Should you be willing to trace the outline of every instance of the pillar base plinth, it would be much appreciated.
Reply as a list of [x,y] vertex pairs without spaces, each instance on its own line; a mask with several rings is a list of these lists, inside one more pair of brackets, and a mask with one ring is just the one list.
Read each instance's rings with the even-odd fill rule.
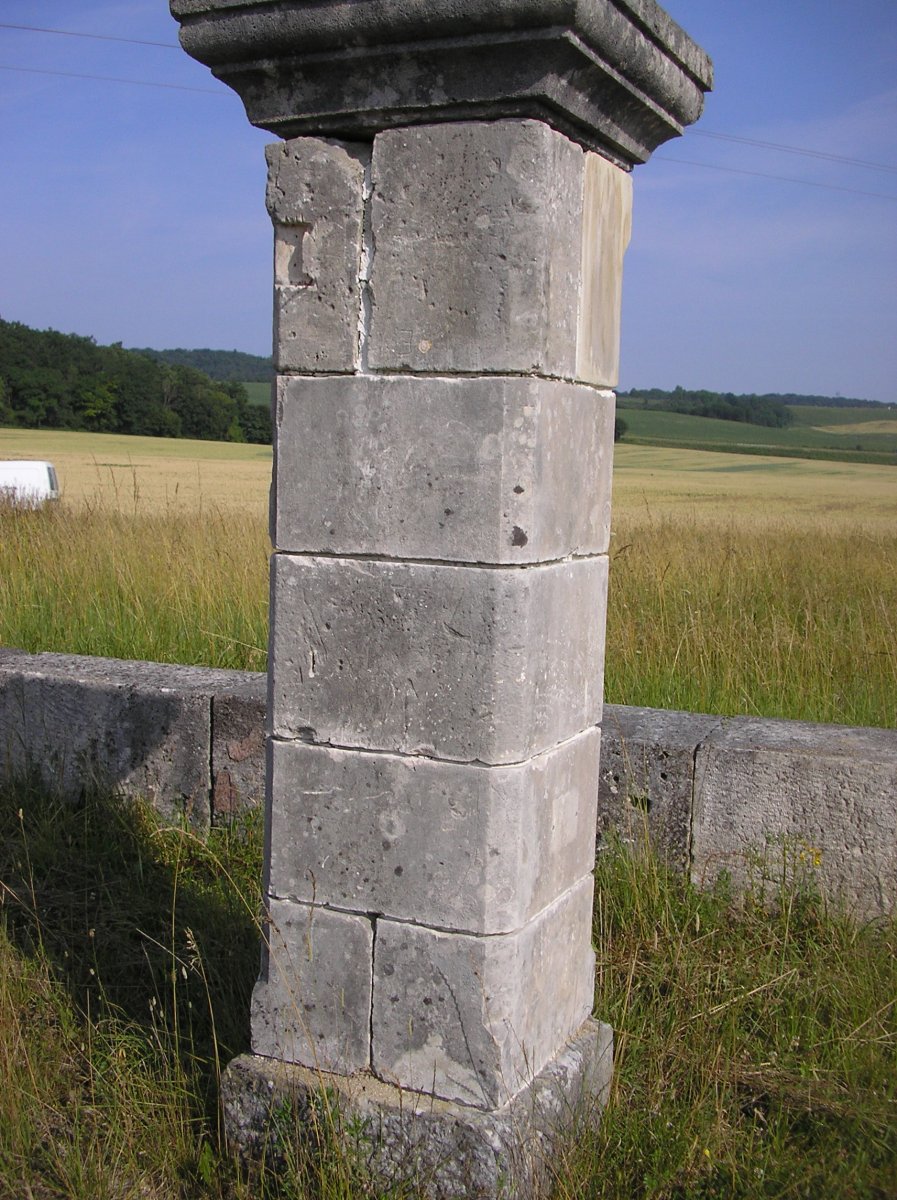
[[540,1195],[557,1141],[578,1122],[596,1120],[607,1099],[612,1075],[613,1037],[610,1026],[589,1019],[548,1065],[514,1099],[500,1109],[487,1111],[452,1103],[390,1085],[366,1073],[344,1076],[315,1071],[256,1055],[243,1055],[232,1061],[222,1078],[222,1101],[228,1141],[246,1159],[282,1165],[290,1159],[290,1146],[331,1148],[334,1136],[341,1142],[353,1165],[380,1185],[404,1183],[429,1200],[496,1200],[500,1197],[527,1199]]

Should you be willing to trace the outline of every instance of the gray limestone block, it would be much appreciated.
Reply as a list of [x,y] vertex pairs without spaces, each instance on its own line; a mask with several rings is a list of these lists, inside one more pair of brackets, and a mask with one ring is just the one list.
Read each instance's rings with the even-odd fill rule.
[[628,840],[646,840],[668,865],[684,871],[689,866],[695,755],[699,745],[720,723],[720,718],[682,712],[612,705],[604,706],[598,811],[599,843],[612,829]]
[[380,919],[376,920],[372,1022],[372,1067],[375,1075],[389,1083],[487,1110],[502,1106],[531,1082],[588,1017],[593,1003],[595,958],[591,945],[593,881],[590,875],[522,928],[511,934],[477,937]]
[[390,1086],[363,1072],[350,1077],[326,1074],[246,1054],[232,1061],[223,1073],[221,1091],[225,1128],[229,1145],[247,1161],[267,1160],[275,1165],[284,1158],[283,1138],[303,1138],[311,1151],[321,1143],[317,1136],[322,1110],[333,1120],[332,1131],[354,1162],[367,1164],[373,1190],[395,1190],[433,1200],[538,1200],[556,1171],[556,1156],[576,1128],[594,1126],[607,1099],[612,1077],[613,1040],[611,1028],[590,1019],[516,1098],[496,1111],[486,1112]]
[[609,538],[614,409],[614,394],[562,381],[519,378],[354,377],[282,378],[278,382],[275,443],[276,469],[274,543],[281,551],[373,555],[496,563],[525,563],[606,552]]
[[584,161],[583,204],[583,225],[581,241],[581,285],[576,346],[575,377],[610,387],[616,387],[619,371],[623,261],[631,237],[632,178],[595,153],[586,153]]
[[581,271],[584,153],[580,147],[539,121],[505,121],[492,123],[470,122],[387,131],[376,137],[372,165],[372,220],[374,252],[371,274],[372,305],[369,360],[373,370],[409,370],[441,373],[464,372],[530,373],[571,378],[575,375]]
[[240,685],[212,695],[211,756],[212,771],[211,804],[213,822],[225,819],[247,808],[256,807],[264,802],[266,765],[265,734],[267,703],[267,678],[265,674],[247,672]]
[[376,136],[373,158],[371,305],[369,364],[373,370],[521,373],[576,379],[609,388],[617,381],[622,262],[630,231],[631,181],[626,173],[538,121],[473,122],[389,131]]
[[726,870],[738,889],[763,878],[803,878],[829,897],[840,897],[863,918],[893,914],[897,907],[897,730],[867,729],[745,718],[727,720],[701,744],[696,755],[692,877],[702,884]]
[[497,767],[442,762],[420,758],[328,749],[295,742],[272,742],[269,889],[271,895],[474,933],[496,933],[517,930],[592,870],[594,859],[595,804],[600,731],[590,731],[520,765]]
[[352,372],[358,353],[365,168],[362,149],[311,137],[302,137],[267,147],[268,175],[267,203],[274,225],[275,242],[274,259],[275,293],[274,330],[275,365],[279,371],[320,372]]
[[273,736],[350,748],[383,750],[486,763],[520,762],[601,722],[607,558],[583,559],[533,567],[505,569],[277,555],[272,560],[273,611],[270,718]]
[[209,825],[210,693],[232,673],[164,665],[55,654],[43,654],[5,660],[0,671],[0,768],[8,777],[35,772],[44,785],[73,800],[88,786],[110,788],[147,799],[167,817],[186,818],[201,832]]
[[252,1049],[258,1054],[320,1070],[347,1074],[369,1067],[373,929],[372,920],[315,906],[268,899],[268,924],[261,975],[254,989],[251,1007]]

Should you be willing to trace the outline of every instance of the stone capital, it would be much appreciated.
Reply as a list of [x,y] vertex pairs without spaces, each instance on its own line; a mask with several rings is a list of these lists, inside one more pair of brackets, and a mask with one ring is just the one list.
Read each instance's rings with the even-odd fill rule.
[[251,122],[286,138],[309,134],[367,140],[382,129],[442,121],[536,117],[627,169],[646,160],[657,146],[678,134],[701,115],[704,93],[713,85],[711,60],[654,0],[428,0],[384,0],[377,4],[332,0],[170,0],[184,49],[240,94]]

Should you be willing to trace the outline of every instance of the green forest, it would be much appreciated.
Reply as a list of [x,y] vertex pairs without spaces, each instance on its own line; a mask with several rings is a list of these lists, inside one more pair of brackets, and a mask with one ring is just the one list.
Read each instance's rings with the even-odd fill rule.
[[[271,359],[241,352],[209,349],[129,350],[119,344],[100,346],[92,338],[35,329],[0,319],[0,425],[270,444],[272,437],[267,385],[273,376]],[[716,445],[737,438],[743,453],[744,434],[737,433],[731,422],[779,432],[750,436],[764,448],[773,436],[783,452],[864,456],[873,461],[894,461],[889,435],[863,431],[863,441],[805,430],[799,409],[836,410],[884,408],[872,400],[787,394],[734,394],[677,387],[672,390],[636,388],[618,393],[618,414],[614,438],[662,444]],[[664,432],[656,422],[680,422],[685,418],[706,418],[687,434],[685,426]]]
[[170,365],[191,367],[203,372],[213,380],[225,382],[233,381],[269,383],[274,377],[272,359],[233,350],[196,349],[192,350],[180,348],[158,350],[140,347],[136,352]]
[[675,412],[687,415],[746,423],[767,427],[784,428],[792,423],[793,417],[783,402],[775,398],[750,395],[737,396],[730,393],[724,394],[701,390],[692,391],[677,387],[671,392],[653,389],[620,394],[628,400],[637,402],[644,409]]
[[271,417],[267,407],[250,403],[244,384],[236,380],[216,381],[192,365],[165,363],[138,351],[123,349],[121,345],[99,346],[92,338],[32,329],[24,324],[0,320],[0,425],[238,442],[271,443]]

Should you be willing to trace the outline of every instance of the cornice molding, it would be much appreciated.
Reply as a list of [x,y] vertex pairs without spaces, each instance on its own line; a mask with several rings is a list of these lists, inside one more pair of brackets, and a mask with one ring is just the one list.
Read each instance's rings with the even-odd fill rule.
[[310,134],[365,140],[384,128],[437,121],[526,117],[541,119],[627,168],[648,158],[652,150],[701,116],[704,93],[713,85],[710,59],[654,0],[417,0],[171,0],[184,49],[240,94],[252,123],[285,137]]

